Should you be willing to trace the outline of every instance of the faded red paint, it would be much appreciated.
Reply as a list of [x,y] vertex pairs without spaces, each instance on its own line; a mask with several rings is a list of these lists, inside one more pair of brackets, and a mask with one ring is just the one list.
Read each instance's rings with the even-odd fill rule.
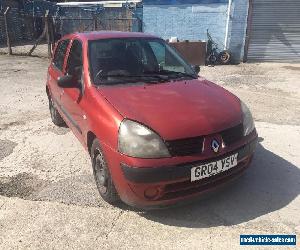
[[[100,141],[116,187],[121,199],[128,204],[145,207],[150,206],[167,205],[208,192],[217,188],[233,178],[222,178],[217,185],[212,185],[209,189],[190,195],[164,200],[147,200],[143,195],[146,188],[153,186],[158,187],[163,194],[166,184],[188,181],[188,178],[174,181],[145,184],[132,183],[126,180],[120,166],[121,163],[138,168],[162,168],[180,164],[191,163],[216,157],[216,154],[209,149],[210,142],[213,138],[220,138],[218,132],[236,125],[242,122],[242,115],[239,99],[231,93],[204,78],[167,83],[133,86],[111,86],[95,87],[91,81],[89,74],[88,52],[87,43],[90,40],[113,38],[142,37],[153,37],[140,33],[108,32],[92,32],[93,33],[74,34],[66,36],[61,39],[80,40],[83,46],[83,62],[85,94],[80,98],[80,91],[74,88],[64,89],[57,86],[57,78],[65,74],[66,61],[71,45],[67,51],[63,71],[62,73],[51,63],[48,70],[49,75],[47,85],[50,93],[67,111],[78,125],[82,133],[77,130],[60,109],[59,112],[83,146],[87,149],[87,135],[89,131],[94,133]],[[205,139],[203,153],[197,155],[156,159],[140,159],[126,156],[118,152],[118,132],[120,124],[125,117],[146,125],[154,130],[165,140],[171,140],[209,135]],[[231,152],[256,139],[257,135],[255,131],[229,147],[225,147],[219,152],[218,156]],[[239,162],[243,171],[251,161],[252,153]]]

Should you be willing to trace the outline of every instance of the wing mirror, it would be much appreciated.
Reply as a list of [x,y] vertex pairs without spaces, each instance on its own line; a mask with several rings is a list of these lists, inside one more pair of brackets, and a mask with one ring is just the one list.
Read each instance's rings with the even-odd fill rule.
[[198,74],[200,73],[200,66],[198,65],[194,65],[193,67],[194,71]]
[[59,77],[57,81],[58,85],[59,86],[63,88],[78,88],[78,84],[77,82],[72,75],[66,75]]

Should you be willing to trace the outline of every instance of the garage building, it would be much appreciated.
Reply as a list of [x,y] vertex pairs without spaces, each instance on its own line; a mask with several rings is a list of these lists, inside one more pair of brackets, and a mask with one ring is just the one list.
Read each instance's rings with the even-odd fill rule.
[[296,62],[300,62],[300,0],[250,0],[249,16],[248,21],[248,40],[246,50],[248,61],[277,61]]

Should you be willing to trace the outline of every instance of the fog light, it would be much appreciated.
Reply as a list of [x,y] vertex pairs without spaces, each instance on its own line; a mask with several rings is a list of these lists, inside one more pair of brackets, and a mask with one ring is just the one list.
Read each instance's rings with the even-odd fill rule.
[[147,188],[144,193],[144,196],[148,199],[152,199],[152,200],[156,198],[157,198],[157,197],[159,194],[159,188],[155,187],[149,187],[151,188]]

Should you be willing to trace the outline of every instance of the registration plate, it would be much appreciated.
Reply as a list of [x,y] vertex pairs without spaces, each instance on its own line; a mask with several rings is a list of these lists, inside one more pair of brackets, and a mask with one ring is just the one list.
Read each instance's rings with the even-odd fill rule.
[[191,171],[191,180],[192,182],[198,180],[210,177],[211,176],[224,172],[236,166],[237,166],[238,153],[233,155],[232,155],[220,160],[212,162],[198,166],[192,168]]

